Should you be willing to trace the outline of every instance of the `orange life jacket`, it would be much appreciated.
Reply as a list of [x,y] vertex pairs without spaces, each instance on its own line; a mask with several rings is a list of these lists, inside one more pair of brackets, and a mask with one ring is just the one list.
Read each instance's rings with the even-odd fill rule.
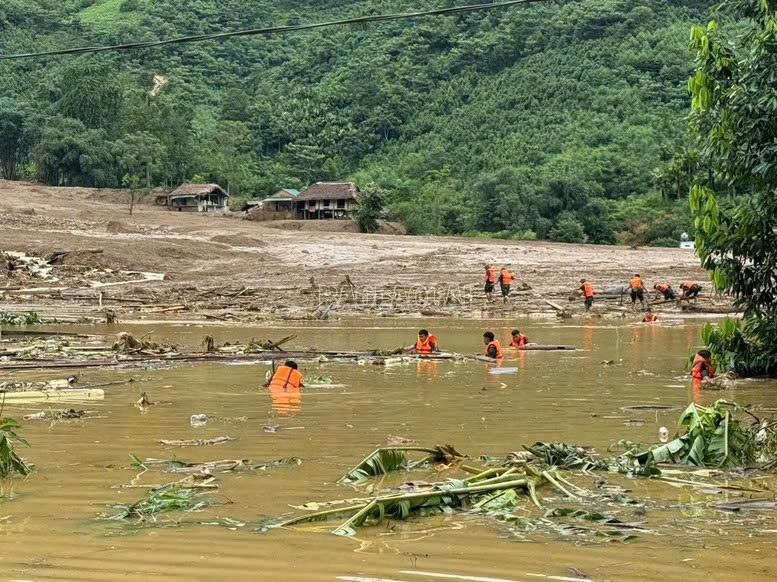
[[660,292],[663,293],[669,289],[669,285],[667,284],[657,284],[655,288]]
[[421,341],[419,338],[415,345],[416,353],[423,354],[429,354],[433,352],[437,344],[437,339],[433,336],[428,336],[426,341]]
[[495,339],[486,345],[485,350],[485,355],[490,357],[489,354],[489,350],[493,347],[496,351],[495,359],[502,359],[503,355],[500,343]]
[[490,283],[494,283],[496,280],[496,273],[494,268],[493,267],[489,267],[486,271],[486,282]]
[[584,282],[581,286],[581,288],[583,292],[584,297],[588,298],[589,297],[593,297],[594,293],[592,285],[588,282]]
[[690,281],[686,281],[681,285],[681,289],[690,289],[694,284],[694,282]]
[[501,279],[501,283],[504,285],[510,285],[512,281],[513,278],[511,273],[506,269],[501,269],[500,273]]
[[521,347],[525,346],[528,342],[528,337],[523,334],[519,334],[517,338],[514,336],[512,337],[511,346],[514,347]]
[[643,283],[640,277],[634,277],[630,282],[630,288],[634,290],[637,290],[643,287]]
[[654,322],[658,319],[657,318],[656,314],[652,313],[648,313],[643,317],[643,322],[650,323]]
[[704,379],[703,370],[706,370],[708,374],[706,377],[712,378],[715,374],[715,369],[707,360],[698,354],[696,354],[694,360],[692,370],[692,376],[693,380],[700,380]]
[[270,389],[283,390],[299,390],[302,380],[302,375],[299,371],[284,365],[277,368],[273,376],[269,386]]

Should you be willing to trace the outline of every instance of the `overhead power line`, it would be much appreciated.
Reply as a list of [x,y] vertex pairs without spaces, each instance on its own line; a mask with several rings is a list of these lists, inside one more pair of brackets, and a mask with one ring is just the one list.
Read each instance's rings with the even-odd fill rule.
[[14,60],[35,58],[47,56],[65,56],[114,51],[151,48],[169,45],[200,42],[210,40],[220,40],[237,37],[279,34],[345,25],[364,24],[413,19],[428,16],[451,16],[460,14],[493,9],[544,2],[549,0],[509,0],[495,3],[470,5],[415,12],[368,16],[325,22],[286,26],[253,29],[179,37],[171,39],[115,45],[72,48],[41,52],[6,55],[0,55],[0,60]]

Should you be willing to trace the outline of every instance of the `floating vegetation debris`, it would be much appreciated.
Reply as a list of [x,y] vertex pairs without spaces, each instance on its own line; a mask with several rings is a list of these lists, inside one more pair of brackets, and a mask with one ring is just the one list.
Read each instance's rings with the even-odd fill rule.
[[[434,464],[444,464],[448,465],[464,457],[451,445],[439,445],[433,448],[428,448],[415,446],[389,447],[377,449],[341,478],[338,483],[357,483],[372,477],[383,475],[395,471],[409,470],[423,466],[430,466]],[[408,460],[407,452],[421,452],[426,454],[422,459],[414,461]]]
[[17,314],[5,312],[0,312],[0,325],[19,326],[25,326],[38,325],[42,323],[39,315],[35,312],[30,311],[22,314]]
[[65,379],[60,379],[48,381],[29,382],[17,381],[10,381],[0,382],[0,391],[5,392],[19,392],[40,391],[59,390],[66,389],[77,383],[78,377],[70,377]]
[[[376,525],[387,519],[404,520],[415,517],[463,512],[487,517],[505,525],[514,536],[522,538],[529,531],[545,531],[563,536],[584,537],[587,543],[632,541],[639,533],[656,533],[642,521],[630,521],[618,516],[623,507],[631,507],[634,515],[646,515],[643,504],[626,496],[628,490],[599,478],[595,481],[596,491],[574,484],[563,471],[590,478],[591,471],[607,471],[637,477],[653,477],[677,486],[691,486],[716,491],[730,489],[745,492],[769,493],[766,489],[718,483],[700,479],[735,468],[740,472],[757,460],[767,469],[777,465],[777,422],[762,420],[734,403],[720,400],[708,407],[691,404],[679,417],[679,427],[684,432],[673,441],[644,449],[625,442],[626,452],[613,458],[600,458],[592,449],[561,443],[537,443],[501,458],[481,457],[486,467],[461,464],[462,455],[452,447],[388,447],[375,450],[339,480],[339,484],[357,485],[392,472],[407,471],[440,463],[447,470],[463,472],[468,476],[455,475],[439,482],[416,481],[385,489],[372,488],[373,494],[365,497],[308,503],[292,506],[304,514],[267,521],[259,530],[335,521],[325,529],[337,535],[354,535],[359,527]],[[754,511],[776,509],[777,503],[773,499],[763,498],[710,506],[721,511]],[[682,473],[683,479],[660,474],[666,463],[718,468],[687,471],[665,469],[666,473]],[[753,421],[750,427],[745,419],[733,417],[736,412],[745,412]],[[411,460],[408,455],[413,452],[425,454],[420,460]],[[538,494],[540,488],[551,493]]]
[[284,466],[301,465],[303,460],[297,457],[288,457],[262,462],[254,462],[248,459],[226,459],[203,462],[188,462],[177,459],[156,459],[150,458],[142,460],[130,452],[133,467],[142,467],[146,469],[156,468],[173,472],[209,474],[215,471],[221,472],[248,471],[265,471],[272,468]]
[[115,352],[126,354],[150,354],[154,355],[172,353],[177,351],[176,346],[149,341],[142,338],[138,340],[129,332],[119,332],[112,347]]
[[163,439],[159,440],[159,443],[166,446],[176,446],[180,447],[197,446],[211,446],[223,444],[235,440],[235,438],[228,436],[221,436],[210,439],[198,439],[176,440],[167,440]]
[[306,386],[320,385],[324,385],[333,384],[333,379],[329,376],[305,376],[303,381]]
[[[231,343],[227,342],[220,346],[215,346],[215,342],[209,342],[215,351],[223,353],[252,353],[268,351],[279,350],[282,345],[292,340],[297,338],[297,334],[293,334],[276,341],[271,339],[263,340],[257,340],[253,338],[246,344],[238,342]],[[208,335],[203,341],[203,346],[206,346]]]
[[60,421],[80,419],[86,417],[95,411],[83,410],[76,410],[71,408],[69,409],[55,409],[43,410],[36,413],[25,415],[22,420],[39,420]]
[[376,349],[369,352],[370,355],[378,357],[385,357],[398,355],[402,354],[404,350],[401,347],[393,350],[386,350]]
[[[542,517],[532,521],[523,514],[515,513],[514,509],[525,500],[540,509],[544,509],[536,492],[539,487],[546,486],[553,488],[564,499],[589,503],[612,501],[609,497],[588,491],[569,482],[554,468],[542,466],[538,462],[537,466],[479,468],[464,466],[459,467],[472,475],[462,479],[451,479],[436,483],[407,483],[396,489],[388,489],[373,497],[310,503],[295,507],[309,512],[298,516],[266,523],[263,528],[284,527],[334,520],[342,521],[330,532],[339,535],[354,535],[358,527],[377,524],[386,519],[404,520],[416,516],[424,516],[461,511],[485,516],[499,521],[515,529],[516,535],[528,529],[553,525],[554,530],[564,529],[566,533],[573,531],[577,533],[585,532],[597,535],[602,531],[606,537],[626,541],[632,539],[631,534],[621,535],[612,532],[621,529],[645,531],[640,524],[630,524],[597,511],[554,509],[546,511]],[[551,521],[549,517],[568,517],[595,522],[596,527],[560,525]],[[366,458],[373,461],[380,458],[385,468],[388,458],[396,459],[396,467],[404,466],[392,450],[389,458],[385,453],[386,449],[378,449],[384,453]]]
[[201,511],[211,503],[201,498],[201,494],[196,489],[171,486],[163,489],[146,491],[143,498],[134,504],[127,506],[117,506],[119,512],[108,519],[114,520],[137,519],[142,521],[155,520],[157,515],[165,513],[182,511],[187,512]]

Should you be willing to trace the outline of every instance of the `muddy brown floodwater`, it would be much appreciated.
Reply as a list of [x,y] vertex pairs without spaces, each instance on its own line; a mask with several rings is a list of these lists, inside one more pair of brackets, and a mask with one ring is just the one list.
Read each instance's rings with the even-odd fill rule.
[[[24,434],[33,445],[23,453],[37,468],[29,478],[12,482],[16,498],[0,503],[1,569],[3,580],[188,580],[497,581],[574,580],[578,570],[593,580],[769,580],[776,575],[777,517],[773,512],[722,513],[708,505],[739,496],[605,474],[606,479],[629,487],[631,497],[645,501],[646,514],[635,518],[631,507],[612,506],[612,513],[626,521],[641,521],[660,534],[643,533],[627,544],[532,531],[517,535],[488,518],[463,514],[443,515],[359,529],[354,539],[308,529],[254,532],[262,520],[291,512],[289,505],[360,496],[352,487],[334,484],[338,477],[393,434],[428,444],[451,443],[468,456],[501,455],[542,439],[595,446],[600,453],[619,439],[652,443],[661,425],[674,429],[679,411],[624,413],[623,406],[659,403],[684,407],[695,398],[704,404],[721,397],[777,408],[777,383],[747,381],[728,392],[692,393],[685,369],[686,357],[698,339],[698,325],[566,325],[537,321],[461,322],[359,321],[272,328],[226,328],[174,325],[154,326],[154,339],[196,346],[204,333],[214,333],[217,341],[298,333],[297,345],[333,349],[389,348],[411,343],[419,326],[430,327],[446,351],[479,352],[483,328],[491,328],[504,340],[516,322],[531,340],[550,344],[576,344],[580,351],[508,353],[503,367],[519,367],[516,374],[490,375],[484,362],[427,362],[384,367],[339,364],[303,365],[304,373],[330,376],[344,388],[306,388],[290,414],[277,414],[262,383],[266,365],[209,365],[143,370],[84,370],[81,383],[92,384],[134,377],[137,383],[106,387],[105,400],[72,405],[97,411],[97,419],[54,423],[25,421]],[[221,487],[210,497],[220,504],[196,513],[161,515],[159,523],[146,525],[97,519],[116,512],[108,506],[138,501],[143,489],[113,487],[131,482],[141,470],[131,467],[129,452],[141,457],[203,461],[232,458],[261,461],[293,456],[304,459],[302,465],[276,467],[261,473],[216,473]],[[214,447],[164,448],[158,440],[208,438],[224,435],[237,439]],[[20,417],[48,406],[5,404],[5,415]],[[176,475],[149,471],[138,483],[171,482]],[[142,390],[157,404],[142,412],[133,406]],[[12,378],[37,379],[57,377],[50,372],[16,374]],[[190,427],[190,414],[208,414],[206,426]],[[600,476],[572,479],[588,488]],[[148,326],[125,327],[137,335],[149,331]],[[439,479],[420,471],[409,479]],[[758,487],[775,489],[775,480],[765,479]],[[264,432],[267,423],[280,425],[278,432]],[[528,503],[517,510],[532,516]]]

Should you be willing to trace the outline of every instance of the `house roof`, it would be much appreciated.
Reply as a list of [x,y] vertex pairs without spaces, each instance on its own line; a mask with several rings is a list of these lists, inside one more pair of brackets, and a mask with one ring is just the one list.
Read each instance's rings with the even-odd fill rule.
[[359,191],[358,187],[354,183],[346,182],[317,182],[299,194],[296,198],[297,201],[321,200],[356,199]]
[[295,199],[299,195],[299,191],[295,189],[282,189],[277,192],[269,197],[262,201],[290,201]]
[[183,184],[170,193],[170,198],[198,196],[202,196],[217,193],[221,194],[228,197],[229,195],[217,184]]

